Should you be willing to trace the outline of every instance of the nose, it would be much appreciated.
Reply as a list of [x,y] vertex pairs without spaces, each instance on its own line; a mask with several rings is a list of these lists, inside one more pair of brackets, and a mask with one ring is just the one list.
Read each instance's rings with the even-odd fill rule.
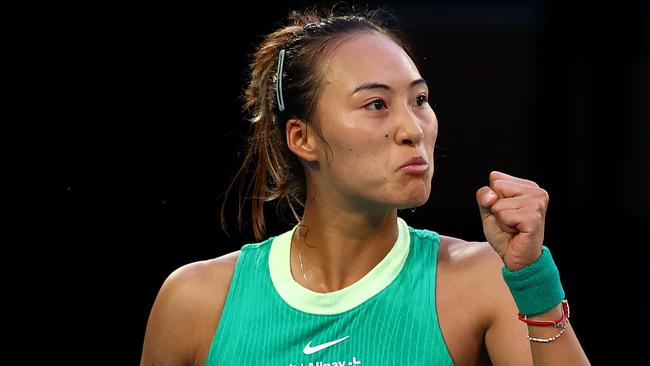
[[420,125],[419,120],[410,109],[402,111],[398,117],[398,131],[396,135],[397,142],[401,144],[416,146],[421,142],[424,137],[424,133],[422,128]]

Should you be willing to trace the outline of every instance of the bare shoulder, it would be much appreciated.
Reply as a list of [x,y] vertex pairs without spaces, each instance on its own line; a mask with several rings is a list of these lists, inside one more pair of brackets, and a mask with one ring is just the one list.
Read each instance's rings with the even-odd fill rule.
[[[483,331],[488,328],[500,306],[511,299],[501,273],[502,260],[488,242],[469,242],[461,239],[445,236],[440,236],[440,245],[438,257],[438,291],[440,295],[439,302],[441,307],[450,309],[449,315],[463,317],[474,325],[478,325]],[[455,314],[459,309],[463,309],[462,314]]]
[[473,242],[448,236],[440,235],[439,262],[443,265],[451,267],[453,269],[459,269],[464,271],[470,269],[479,269],[496,268],[500,269],[503,263],[501,259],[488,242]]
[[163,284],[163,288],[169,287],[171,289],[180,290],[197,286],[213,286],[215,282],[219,282],[225,279],[230,280],[234,270],[240,251],[235,251],[213,259],[195,262],[180,267],[170,274]]
[[206,356],[223,308],[240,251],[236,251],[210,260],[196,262],[185,265],[172,272],[163,283],[150,313],[145,336],[141,365],[187,365],[202,364]]
[[488,364],[486,351],[478,351],[484,348],[489,349],[493,364],[512,364],[497,355],[498,343],[507,338],[510,359],[522,361],[517,364],[529,364],[530,357],[530,348],[525,337],[525,326],[516,319],[517,308],[501,273],[504,262],[488,242],[470,242],[460,239],[441,235],[438,259],[437,303],[441,328],[447,344],[455,364]]

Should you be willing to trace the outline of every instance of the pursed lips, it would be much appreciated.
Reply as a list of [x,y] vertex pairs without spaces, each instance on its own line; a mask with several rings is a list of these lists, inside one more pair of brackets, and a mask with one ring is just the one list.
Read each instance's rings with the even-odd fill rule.
[[408,160],[402,164],[398,170],[408,173],[422,173],[426,172],[429,168],[429,164],[422,156],[418,156]]

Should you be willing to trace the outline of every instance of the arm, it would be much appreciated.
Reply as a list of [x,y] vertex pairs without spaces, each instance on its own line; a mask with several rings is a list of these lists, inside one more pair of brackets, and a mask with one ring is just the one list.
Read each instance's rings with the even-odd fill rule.
[[[517,271],[535,262],[541,256],[544,233],[545,216],[548,203],[548,194],[535,183],[493,171],[490,175],[490,186],[481,188],[477,193],[477,199],[481,213],[484,231],[489,243],[510,271]],[[590,365],[569,323],[567,323],[567,328],[563,335],[550,343],[529,342],[534,366],[556,365]],[[486,344],[491,357],[498,364],[508,364],[508,346],[503,344],[508,342],[510,325],[519,321],[514,311],[500,311],[496,309],[494,320],[486,333]],[[540,338],[552,337],[558,333],[558,329],[553,327],[541,327],[530,325],[529,329],[531,337]],[[529,319],[536,320],[555,320],[561,316],[561,306],[556,307]],[[527,338],[524,332],[521,337]]]
[[170,275],[163,284],[154,303],[148,320],[140,365],[182,366],[187,365],[192,365],[192,351],[194,347],[190,323],[192,316],[191,308],[184,298],[194,296],[193,291],[188,283],[188,267],[182,267]]
[[165,281],[161,288],[150,313],[146,331],[140,365],[172,366],[191,365],[204,365],[212,341],[229,288],[236,261],[239,255],[238,251],[216,259],[189,264],[174,271]]
[[[590,364],[575,334],[572,329],[570,322],[568,321],[566,331],[558,339],[548,344],[531,342],[531,349],[536,365],[588,365]],[[557,335],[557,329],[550,327],[543,327],[529,326],[530,337],[539,338],[548,338]],[[561,306],[559,305],[549,311],[529,318],[532,320],[540,320],[559,319],[562,314]]]
[[[526,325],[517,318],[518,309],[510,292],[501,275],[502,260],[494,251],[487,261],[490,267],[483,272],[488,274],[484,286],[489,287],[494,295],[490,297],[490,321],[485,336],[486,347],[493,365],[517,365],[590,365],[569,323],[565,333],[552,343],[545,344],[527,341],[526,332]],[[558,333],[557,328],[529,326],[530,337],[543,338],[551,337]],[[561,308],[559,305],[549,312],[530,317],[531,320],[555,320],[561,318]],[[522,351],[527,348],[527,352]]]

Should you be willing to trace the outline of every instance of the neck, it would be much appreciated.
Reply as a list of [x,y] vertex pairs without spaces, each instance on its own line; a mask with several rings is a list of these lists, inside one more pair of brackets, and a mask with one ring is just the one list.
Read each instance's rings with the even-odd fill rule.
[[[335,291],[353,284],[364,276],[381,261],[392,248],[397,238],[397,209],[389,209],[384,212],[364,213],[335,205],[332,199],[322,203],[308,197],[300,227],[296,231],[292,240],[291,259],[293,276],[302,286],[321,293]],[[299,261],[298,250],[301,254],[304,271],[308,280],[305,279]]]

